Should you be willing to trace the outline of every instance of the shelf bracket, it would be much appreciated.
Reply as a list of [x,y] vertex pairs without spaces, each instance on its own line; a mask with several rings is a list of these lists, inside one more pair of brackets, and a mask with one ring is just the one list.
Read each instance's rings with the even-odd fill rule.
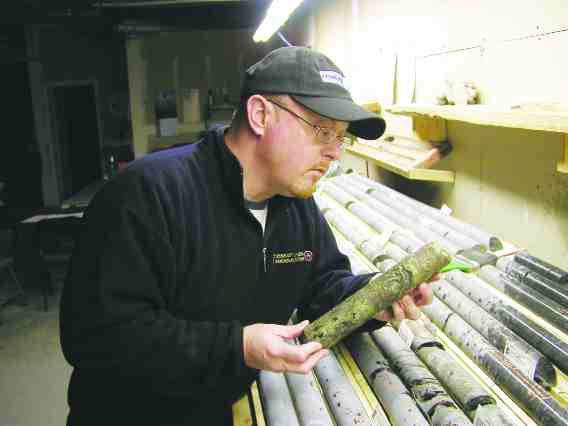
[[562,144],[563,160],[557,163],[557,166],[556,170],[560,173],[568,173],[568,134],[564,134],[562,139],[563,143]]
[[442,142],[447,140],[447,133],[446,120],[441,118],[412,115],[412,124],[415,137],[419,140],[430,142]]

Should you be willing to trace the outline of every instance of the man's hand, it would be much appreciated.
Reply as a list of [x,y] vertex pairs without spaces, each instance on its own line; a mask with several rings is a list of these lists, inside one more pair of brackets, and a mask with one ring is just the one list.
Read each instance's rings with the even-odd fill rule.
[[305,321],[295,325],[287,326],[272,324],[254,324],[243,328],[243,345],[245,364],[252,368],[277,372],[290,372],[307,374],[315,365],[321,359],[329,354],[328,350],[323,348],[321,344],[316,342],[311,342],[301,345],[294,345],[292,340],[300,335],[309,322]]
[[431,303],[433,299],[433,295],[431,287],[431,283],[440,279],[440,274],[436,273],[425,283],[421,284],[402,297],[401,299],[393,303],[391,309],[382,311],[376,315],[374,318],[381,321],[389,321],[393,319],[397,321],[401,321],[405,319],[410,319],[415,320],[419,318],[420,314],[419,306],[427,305]]

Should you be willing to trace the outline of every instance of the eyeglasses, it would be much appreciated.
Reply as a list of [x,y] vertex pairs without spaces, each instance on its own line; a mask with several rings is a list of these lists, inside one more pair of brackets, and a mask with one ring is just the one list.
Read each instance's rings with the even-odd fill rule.
[[341,149],[352,144],[351,140],[344,136],[338,135],[334,129],[313,124],[302,117],[293,111],[277,102],[271,99],[266,98],[267,101],[275,105],[291,114],[303,122],[310,126],[313,130],[317,140],[324,144],[331,144],[335,143]]

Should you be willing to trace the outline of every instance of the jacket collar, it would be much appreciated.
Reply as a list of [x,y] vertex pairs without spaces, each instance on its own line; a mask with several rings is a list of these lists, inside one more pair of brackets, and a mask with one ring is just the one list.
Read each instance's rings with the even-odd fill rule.
[[[224,137],[227,127],[223,127],[214,130],[214,141],[219,153],[220,167],[223,180],[222,184],[226,187],[233,202],[240,207],[245,208],[243,186],[243,172],[240,163],[234,154],[230,150],[225,142]],[[286,209],[294,200],[293,198],[281,196],[278,195],[271,198],[268,204],[270,213]]]

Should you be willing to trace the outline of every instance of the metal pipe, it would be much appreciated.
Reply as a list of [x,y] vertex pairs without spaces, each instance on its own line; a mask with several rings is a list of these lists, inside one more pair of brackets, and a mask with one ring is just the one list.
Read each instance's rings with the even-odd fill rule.
[[[471,425],[470,421],[461,411],[439,382],[416,355],[408,347],[397,332],[391,327],[385,326],[373,332],[372,336],[380,348],[388,358],[394,371],[401,376],[410,389],[414,398],[421,409],[427,415],[434,425],[450,424],[455,425]],[[442,407],[452,408],[451,410],[439,409]],[[451,417],[452,423],[448,422]]]
[[455,287],[517,334],[534,347],[537,348],[561,370],[568,375],[568,345],[547,330],[535,323],[523,314],[513,307],[507,305],[497,296],[493,294],[488,283],[474,275],[470,274],[465,274],[459,271],[453,271],[446,274],[445,277]]
[[324,393],[331,411],[338,426],[350,426],[354,425],[369,426],[373,426],[372,422],[349,382],[344,371],[342,369],[333,352],[331,352],[328,356],[319,361],[316,365],[314,369]]
[[429,424],[409,393],[407,388],[397,375],[391,369],[389,363],[368,333],[356,333],[344,340],[346,345],[387,413],[392,424],[396,426],[412,425],[417,426],[428,426]]
[[491,265],[486,265],[481,268],[479,272],[479,276],[494,287],[506,294],[514,300],[537,314],[547,321],[556,326],[565,333],[568,333],[568,311],[553,300],[547,297],[542,295],[526,285],[517,281],[512,280],[510,277]]
[[500,386],[506,389],[515,402],[527,412],[535,422],[543,426],[554,426],[559,425],[568,426],[568,411],[564,408],[541,386],[530,380],[499,351],[495,348],[482,336],[461,318],[453,312],[438,299],[434,298],[433,303],[421,308],[426,315],[495,381]]
[[291,397],[286,380],[282,373],[276,373],[268,371],[261,371],[258,380],[263,406],[263,411],[267,422],[269,426],[300,426],[295,408],[293,403]]
[[[456,288],[445,281],[441,280],[433,283],[432,287],[434,294],[460,316],[495,347],[504,354],[506,358],[529,378],[546,387],[554,387],[557,383],[556,373],[550,361],[534,348],[518,337],[509,329],[490,315],[477,304]],[[459,274],[453,274],[454,279],[459,278]]]

